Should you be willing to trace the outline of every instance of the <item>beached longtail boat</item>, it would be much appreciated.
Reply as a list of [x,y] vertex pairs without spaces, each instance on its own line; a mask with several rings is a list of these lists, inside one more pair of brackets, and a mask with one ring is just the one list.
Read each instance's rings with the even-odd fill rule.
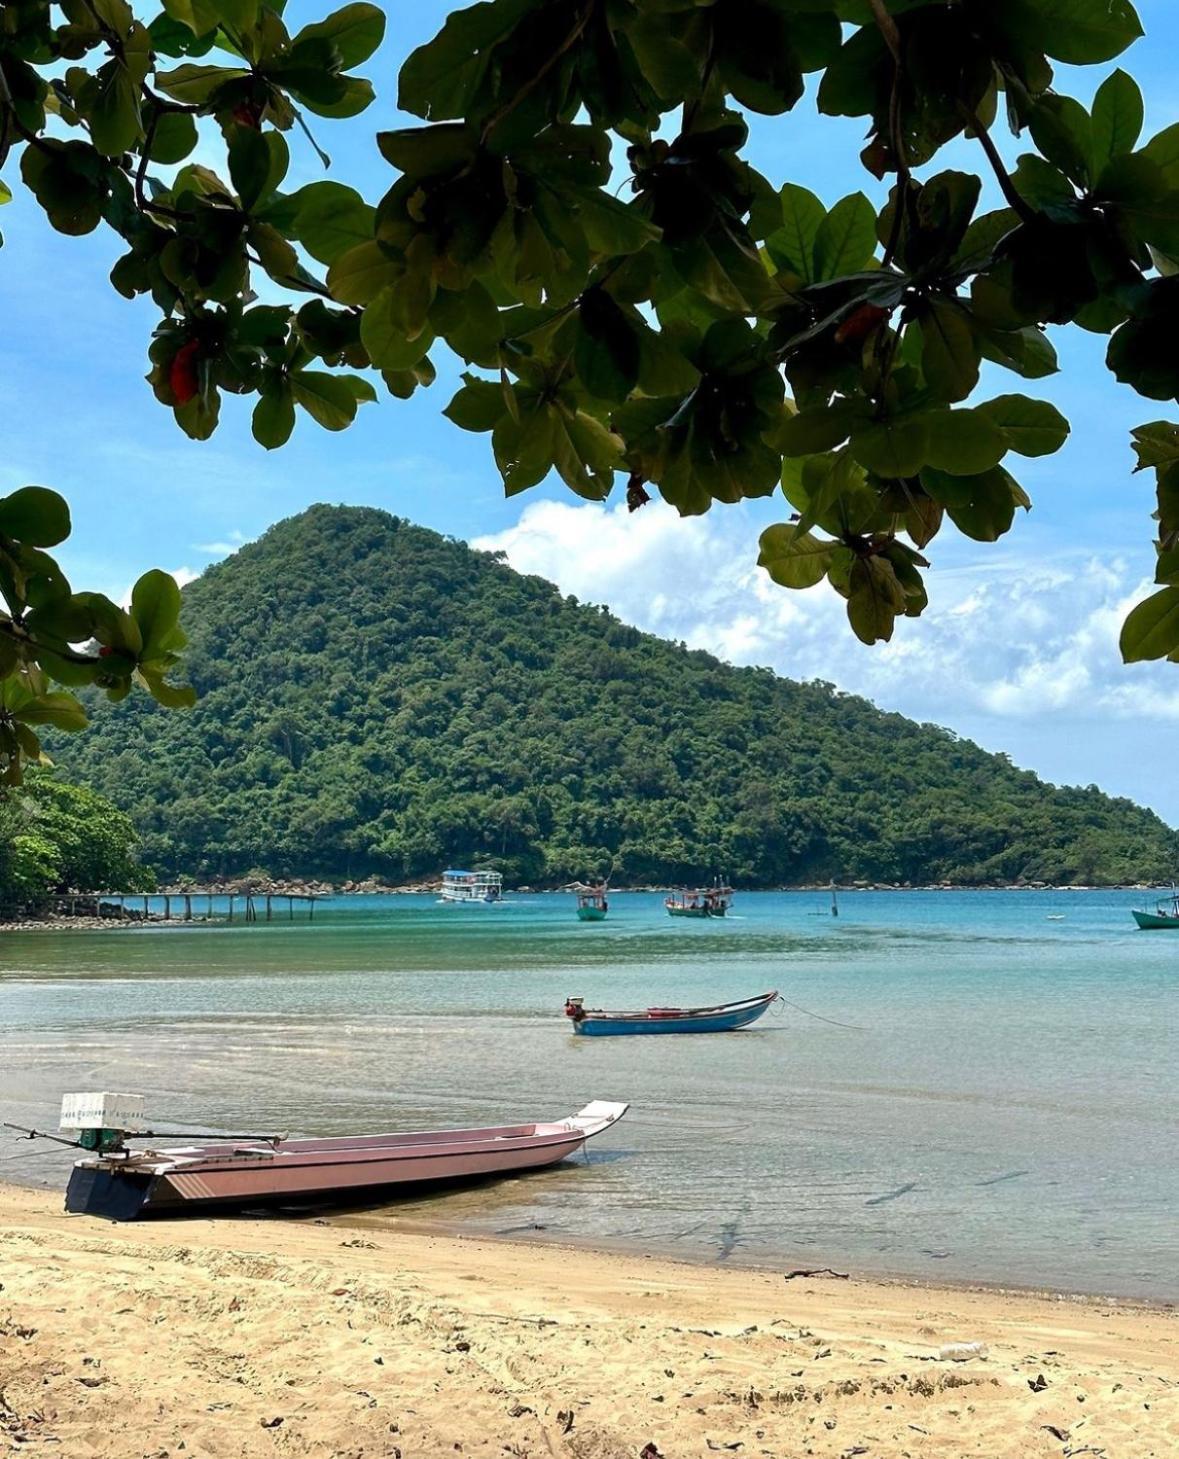
[[609,907],[606,892],[606,886],[603,884],[595,887],[579,885],[574,887],[577,900],[576,914],[579,921],[605,921]]
[[157,1213],[280,1202],[334,1202],[370,1196],[393,1187],[466,1180],[534,1169],[559,1163],[620,1119],[628,1105],[596,1100],[565,1120],[480,1128],[309,1139],[245,1136],[212,1144],[138,1150],[129,1149],[127,1139],[160,1138],[143,1129],[143,1098],[104,1094],[65,1097],[61,1128],[80,1132],[77,1143],[93,1153],[75,1163],[67,1189],[65,1210],[126,1220]]
[[1145,930],[1179,929],[1179,891],[1173,890],[1171,896],[1160,899],[1153,910],[1132,909],[1132,914],[1139,928]]
[[665,900],[665,907],[670,917],[709,918],[724,917],[732,903],[733,889],[718,882],[713,887],[692,891],[685,891],[669,895]]
[[744,1027],[760,1018],[779,996],[776,990],[733,1003],[701,1008],[651,1008],[642,1012],[613,1012],[585,1009],[583,998],[571,997],[566,1000],[565,1013],[571,1020],[574,1034],[593,1036],[644,1034],[679,1034],[729,1031]]

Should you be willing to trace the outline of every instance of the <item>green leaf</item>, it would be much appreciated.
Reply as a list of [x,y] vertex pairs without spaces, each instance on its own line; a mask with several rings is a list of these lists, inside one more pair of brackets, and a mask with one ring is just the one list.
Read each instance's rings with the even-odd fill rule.
[[765,568],[772,580],[783,586],[794,589],[804,589],[814,586],[825,577],[831,560],[832,543],[819,539],[791,524],[776,524],[766,529],[761,535],[758,565]]
[[927,386],[941,400],[955,402],[967,398],[978,383],[980,354],[970,317],[960,305],[948,299],[935,298],[920,321],[922,341],[922,370]]
[[306,185],[296,194],[298,205],[293,227],[294,235],[313,257],[323,264],[333,265],[359,246],[373,242],[376,212],[354,189],[333,181],[323,181]]
[[1070,432],[1069,422],[1053,405],[1018,394],[1011,394],[998,397],[979,406],[975,414],[990,421],[1001,430],[1011,449],[1026,457],[1036,457],[1054,453],[1063,446]]
[[13,718],[25,724],[45,724],[66,732],[75,732],[85,728],[89,722],[86,712],[75,696],[62,692],[44,694],[31,699],[20,707],[12,710]]
[[1136,471],[1154,467],[1169,465],[1179,460],[1179,427],[1169,422],[1154,422],[1135,429],[1131,432],[1138,461]]
[[864,270],[872,259],[876,244],[876,213],[865,194],[857,193],[841,200],[822,220],[815,234],[812,253],[815,281],[829,280]]
[[1026,379],[1046,378],[1058,372],[1059,366],[1055,349],[1043,331],[1035,326],[1028,326],[1020,330],[1005,331],[989,328],[976,328],[976,340],[984,358],[1011,370]]
[[579,329],[574,349],[573,362],[579,378],[591,395],[601,400],[621,403],[631,394],[638,382],[640,355],[637,326],[604,290],[593,288],[583,294],[578,312]]
[[38,486],[26,486],[0,499],[0,533],[4,536],[32,546],[46,548],[58,545],[69,536],[71,528],[70,512],[66,502],[57,492]]
[[181,103],[202,106],[210,102],[216,92],[228,83],[246,78],[250,72],[239,68],[206,65],[186,64],[167,72],[159,72],[156,76],[156,86],[168,96]]
[[1003,13],[1005,28],[1013,37],[1059,61],[1082,65],[1112,60],[1143,34],[1142,25],[1130,0],[1007,0]]
[[259,398],[252,415],[252,433],[256,441],[268,450],[280,447],[289,439],[295,425],[295,410],[292,389],[284,379],[278,386],[265,389]]
[[165,165],[178,163],[190,154],[196,146],[198,138],[195,120],[191,114],[176,112],[168,112],[159,117],[152,136],[150,159],[154,162]]
[[1096,178],[1091,168],[1094,149],[1090,116],[1079,103],[1071,97],[1050,94],[1040,98],[1030,112],[1030,128],[1033,140],[1041,153],[1062,172],[1079,185],[1085,185]]
[[492,430],[507,412],[503,390],[499,383],[483,380],[466,373],[463,377],[464,384],[453,397],[443,413],[455,424],[466,431],[483,432]]
[[142,574],[132,590],[131,615],[138,625],[143,639],[141,658],[150,661],[171,650],[178,626],[181,607],[180,589],[171,575],[157,569]]
[[928,428],[924,416],[913,415],[876,421],[868,421],[856,425],[851,438],[851,452],[855,460],[867,469],[887,478],[903,478],[916,475],[925,463],[929,440]]
[[302,371],[288,377],[294,401],[304,408],[319,425],[330,431],[339,431],[350,425],[356,415],[357,401],[352,390],[343,380],[324,372]]
[[1113,72],[1098,89],[1092,106],[1092,176],[1097,178],[1111,161],[1134,150],[1142,130],[1144,119],[1144,105],[1141,91],[1132,77],[1122,69]]
[[216,29],[222,18],[218,7],[213,0],[163,0],[163,8],[168,16],[186,26],[197,37],[203,36]]
[[167,683],[161,675],[141,668],[138,672],[138,677],[155,700],[167,709],[183,709],[192,708],[197,702],[197,691],[191,686],[177,686]]
[[921,473],[921,482],[928,495],[943,505],[954,523],[966,535],[976,541],[995,542],[1012,527],[1016,505],[1026,505],[1026,497],[1007,471],[999,466],[987,472],[967,477],[952,475],[930,468]]
[[928,429],[928,442],[925,453],[927,465],[954,475],[970,476],[985,472],[998,464],[1009,448],[1003,431],[980,410],[947,410],[930,411],[924,418]]
[[1142,149],[1141,154],[1160,168],[1170,188],[1179,187],[1179,123],[1175,123],[1158,134]]
[[1165,658],[1179,650],[1179,587],[1171,586],[1163,589],[1136,606],[1127,617],[1120,634],[1120,647],[1123,660],[1128,663]]
[[811,192],[800,186],[788,183],[780,191],[783,221],[782,227],[766,237],[765,246],[777,268],[799,276],[806,283],[815,282],[814,249],[819,230],[826,216],[826,211],[821,201]]
[[786,457],[801,457],[832,450],[848,439],[855,417],[847,403],[837,402],[825,408],[809,410],[785,417],[773,432],[771,444]]
[[341,70],[350,70],[366,61],[378,48],[384,36],[386,21],[384,13],[375,5],[364,3],[352,3],[331,14],[321,21],[306,26],[292,39],[292,47],[305,40],[320,38],[330,41],[338,54]]
[[340,303],[352,305],[367,305],[400,277],[403,270],[375,239],[352,247],[337,257],[328,269],[327,282],[334,299]]

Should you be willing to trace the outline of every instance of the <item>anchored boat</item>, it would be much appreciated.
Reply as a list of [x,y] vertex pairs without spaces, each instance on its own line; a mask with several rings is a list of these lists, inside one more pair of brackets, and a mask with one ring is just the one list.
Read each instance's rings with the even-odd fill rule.
[[444,902],[471,904],[481,903],[485,904],[500,903],[503,899],[503,877],[501,873],[490,871],[473,871],[450,869],[444,871],[440,897]]
[[738,1002],[699,1008],[651,1008],[642,1012],[612,1012],[585,1009],[582,997],[567,998],[564,1014],[571,1019],[574,1034],[592,1036],[643,1034],[676,1034],[730,1031],[747,1026],[762,1016],[779,996],[776,990]]
[[577,885],[574,889],[577,900],[576,916],[581,921],[605,921],[609,907],[606,892],[606,886],[603,884],[596,887]]
[[1173,888],[1171,896],[1159,899],[1153,910],[1132,909],[1132,914],[1139,928],[1145,930],[1179,929],[1179,891]]
[[282,1202],[349,1200],[395,1187],[465,1180],[540,1168],[561,1162],[620,1119],[628,1111],[625,1103],[593,1101],[568,1119],[493,1127],[291,1140],[281,1136],[223,1137],[218,1143],[138,1150],[129,1148],[128,1139],[175,1138],[144,1130],[142,1097],[92,1093],[63,1099],[62,1128],[80,1132],[76,1144],[92,1153],[76,1162],[66,1191],[66,1210],[124,1220],[161,1212]]
[[669,895],[665,900],[665,908],[670,916],[702,919],[724,917],[732,904],[733,888],[718,883],[712,887],[693,891],[687,890]]

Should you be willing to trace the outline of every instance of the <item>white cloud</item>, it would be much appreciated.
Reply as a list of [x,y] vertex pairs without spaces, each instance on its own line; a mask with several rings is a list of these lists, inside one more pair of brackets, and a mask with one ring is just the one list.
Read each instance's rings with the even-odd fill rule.
[[1046,558],[999,548],[954,549],[955,566],[932,568],[926,576],[932,601],[921,620],[899,620],[892,643],[871,649],[858,644],[847,625],[843,602],[825,585],[801,594],[781,589],[756,567],[756,528],[739,512],[684,519],[656,501],[632,516],[622,507],[539,502],[528,506],[514,528],[476,540],[478,548],[504,551],[512,567],[547,577],[584,601],[605,603],[626,622],[738,663],[768,666],[792,678],[821,678],[915,717],[954,725],[966,716],[1008,722],[1074,718],[1178,720],[1179,674],[1169,665],[1124,666],[1117,649],[1118,630],[1127,610],[1150,588],[1124,560],[1075,550]]
[[212,557],[222,557],[234,553],[249,540],[245,534],[236,529],[227,534],[226,539],[205,543],[192,544],[193,550]]

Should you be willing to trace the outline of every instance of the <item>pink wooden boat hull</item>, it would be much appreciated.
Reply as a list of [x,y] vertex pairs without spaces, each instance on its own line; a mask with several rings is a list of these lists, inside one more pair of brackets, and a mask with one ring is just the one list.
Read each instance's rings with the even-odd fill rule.
[[252,1205],[266,1202],[347,1200],[391,1187],[462,1181],[544,1167],[564,1160],[624,1115],[627,1105],[596,1101],[565,1121],[477,1129],[280,1141],[272,1144],[250,1141],[89,1157],[75,1163],[66,1198],[66,1210],[126,1220],[150,1213],[219,1205]]

